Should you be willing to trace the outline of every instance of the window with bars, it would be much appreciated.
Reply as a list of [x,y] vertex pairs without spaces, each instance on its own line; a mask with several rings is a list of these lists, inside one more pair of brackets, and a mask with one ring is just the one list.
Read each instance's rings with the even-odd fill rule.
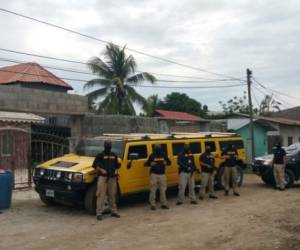
[[1,155],[4,156],[9,156],[13,154],[13,135],[11,134],[5,134],[1,136]]

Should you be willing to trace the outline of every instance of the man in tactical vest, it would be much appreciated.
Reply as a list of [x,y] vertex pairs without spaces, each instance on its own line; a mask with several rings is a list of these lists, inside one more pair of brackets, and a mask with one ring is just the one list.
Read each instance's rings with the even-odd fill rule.
[[229,144],[226,149],[222,152],[222,157],[225,161],[224,162],[225,168],[224,166],[224,171],[225,191],[225,196],[228,196],[230,187],[231,185],[229,184],[232,184],[233,194],[236,196],[240,196],[240,195],[237,190],[237,184],[238,186],[237,179],[237,171],[238,159],[238,155],[237,151],[233,145]]
[[201,185],[199,197],[202,201],[203,200],[205,196],[206,190],[208,187],[209,197],[210,198],[215,199],[219,198],[215,195],[214,190],[214,179],[216,171],[215,162],[213,155],[211,154],[211,150],[210,146],[206,146],[206,149],[204,153],[200,155],[201,176]]
[[95,159],[93,163],[93,167],[96,171],[98,176],[96,196],[97,196],[97,208],[96,210],[97,220],[102,220],[102,216],[104,211],[105,199],[107,193],[111,214],[111,216],[119,218],[120,216],[117,211],[116,201],[117,183],[118,169],[119,167],[117,155],[115,153],[111,152],[112,142],[107,139],[104,143],[104,151],[98,154]]
[[286,161],[287,159],[285,150],[282,148],[280,143],[277,143],[273,151],[273,173],[275,181],[275,188],[281,190],[281,191],[285,190],[285,169]]
[[145,165],[150,167],[150,191],[149,200],[151,208],[151,210],[155,210],[156,208],[156,192],[158,188],[160,191],[160,198],[161,208],[164,209],[169,209],[167,202],[166,196],[167,182],[166,178],[165,171],[166,166],[171,164],[170,160],[169,159],[164,153],[162,150],[160,145],[156,144],[154,147],[153,153],[150,155]]
[[195,184],[194,173],[196,170],[193,153],[192,155],[189,144],[184,144],[184,150],[178,156],[177,162],[179,167],[179,185],[178,200],[176,204],[177,205],[179,205],[183,204],[185,197],[185,191],[188,184],[189,192],[189,196],[191,204],[197,204],[195,192]]

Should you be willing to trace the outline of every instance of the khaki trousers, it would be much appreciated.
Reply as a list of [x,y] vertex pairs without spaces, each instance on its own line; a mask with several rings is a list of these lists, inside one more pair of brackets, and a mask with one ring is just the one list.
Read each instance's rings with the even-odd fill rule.
[[113,177],[109,178],[101,176],[98,177],[97,185],[97,189],[96,193],[97,199],[97,207],[96,211],[97,215],[101,215],[104,211],[105,207],[105,198],[107,194],[108,198],[108,199],[110,210],[113,213],[117,212],[116,200],[117,182],[117,177]]
[[201,177],[201,183],[200,192],[199,196],[203,198],[204,198],[206,191],[207,186],[208,188],[208,192],[210,196],[215,196],[214,191],[214,177],[212,173],[210,173],[202,172]]
[[150,190],[149,201],[151,206],[155,206],[156,202],[156,192],[158,188],[160,192],[160,201],[161,205],[167,205],[166,194],[167,184],[166,179],[166,175],[164,174],[160,175],[151,173],[153,174],[150,175]]
[[285,187],[285,165],[283,164],[274,164],[273,169],[273,173],[275,181],[276,186],[277,188],[284,189]]
[[179,176],[179,184],[178,201],[180,202],[184,202],[185,196],[185,191],[188,184],[189,192],[189,197],[191,201],[195,201],[196,200],[195,189],[195,181],[194,176],[190,173],[181,172]]
[[229,191],[231,182],[232,182],[232,186],[233,192],[237,192],[237,167],[226,167],[225,165],[224,172],[225,190],[225,191]]

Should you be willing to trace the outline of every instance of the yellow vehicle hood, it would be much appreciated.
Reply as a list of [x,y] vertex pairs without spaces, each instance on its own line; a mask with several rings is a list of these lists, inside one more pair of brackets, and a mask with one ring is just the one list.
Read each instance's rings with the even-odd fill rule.
[[81,156],[74,154],[68,154],[61,157],[55,158],[44,163],[40,165],[42,167],[48,169],[52,169],[64,171],[76,172],[80,172],[84,173],[91,172],[94,159],[94,157]]

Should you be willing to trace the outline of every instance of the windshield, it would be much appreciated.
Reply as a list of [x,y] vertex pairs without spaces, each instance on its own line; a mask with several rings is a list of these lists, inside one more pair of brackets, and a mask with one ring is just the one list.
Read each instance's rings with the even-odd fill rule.
[[[83,156],[88,156],[95,157],[96,155],[104,150],[104,140],[88,139],[82,139],[78,144],[75,150],[76,154]],[[123,156],[124,141],[112,141],[112,147],[111,151],[115,153],[118,157],[122,158]]]

